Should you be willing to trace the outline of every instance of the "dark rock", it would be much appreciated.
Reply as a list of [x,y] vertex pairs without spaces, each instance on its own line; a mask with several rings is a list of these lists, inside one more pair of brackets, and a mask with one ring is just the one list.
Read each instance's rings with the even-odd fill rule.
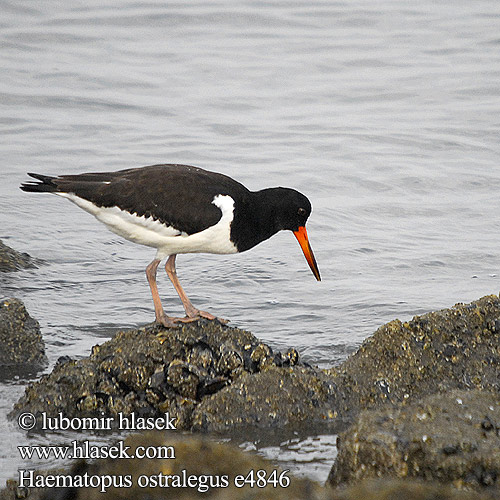
[[6,245],[0,240],[0,272],[4,272],[15,271],[26,268],[36,268],[37,261],[30,256],[29,254],[25,253],[20,253]]
[[[12,416],[24,410],[38,415],[43,412],[52,417],[61,412],[68,418],[83,416],[116,416],[120,412],[126,414],[155,415],[167,413],[177,418],[177,428],[191,429],[193,411],[204,399],[210,399],[228,386],[240,387],[239,379],[254,387],[247,390],[271,395],[269,387],[278,390],[275,379],[281,380],[280,384],[292,384],[279,390],[283,396],[281,403],[292,401],[293,407],[276,407],[273,411],[284,414],[274,421],[280,424],[305,420],[313,404],[316,414],[326,419],[331,401],[327,377],[316,370],[309,368],[295,371],[293,366],[281,367],[284,358],[289,366],[297,356],[283,356],[274,353],[270,347],[261,343],[251,333],[214,322],[203,321],[172,329],[155,326],[117,333],[113,339],[99,346],[94,346],[90,357],[77,361],[61,359],[55,366],[51,374],[43,376],[39,381],[27,387],[25,394],[15,406]],[[252,421],[269,419],[269,407],[255,407],[252,413],[260,412]],[[217,411],[213,403],[206,410],[210,415],[204,420],[206,428],[212,428],[205,422],[212,422]],[[256,376],[271,368],[275,371],[260,378]],[[202,412],[196,411],[197,419]],[[228,418],[221,412],[222,418]]]
[[[61,359],[50,374],[28,387],[11,415],[26,411],[71,417],[129,414],[152,416],[167,412],[176,417],[178,429],[224,432],[251,427],[257,430],[321,426],[322,432],[352,420],[365,408],[379,409],[364,413],[354,427],[339,439],[339,458],[331,474],[332,484],[357,483],[351,487],[333,492],[329,498],[446,498],[498,498],[498,439],[500,424],[498,409],[491,401],[500,390],[499,368],[500,364],[500,299],[489,295],[475,302],[416,317],[405,323],[395,320],[380,328],[340,367],[321,371],[301,362],[293,348],[284,354],[275,352],[248,332],[204,320],[171,330],[155,326],[118,333],[112,340],[93,348],[90,358],[77,361]],[[458,390],[473,412],[452,414],[455,399],[442,403],[451,390]],[[412,478],[449,482],[460,487],[489,488],[488,492],[458,493],[447,485],[417,483]],[[367,486],[356,479],[380,475],[404,477],[404,484],[390,479]],[[219,490],[216,498],[241,498],[237,492]],[[127,490],[121,490],[124,498],[147,498]],[[265,493],[254,489],[252,498],[276,498]],[[322,490],[303,498],[321,498],[328,493]],[[371,430],[376,437],[364,444]],[[432,394],[433,398],[420,403],[419,399]]]
[[339,367],[326,371],[331,375],[342,392],[342,398],[335,409],[339,415],[353,417],[363,409],[414,401],[426,395],[455,389],[500,391],[500,337],[497,326],[500,315],[500,298],[492,294],[469,304],[458,304],[451,308],[414,317],[411,321],[403,323],[396,319],[380,328],[362,344],[358,351]]
[[419,401],[393,408],[361,412],[356,423],[338,437],[338,455],[329,477],[329,482],[333,485],[357,483],[361,479],[388,476],[400,478],[416,478],[453,484],[457,488],[477,489],[490,488],[500,497],[500,398],[498,394],[476,390],[468,391],[457,390],[444,394],[437,394],[426,397]]
[[0,302],[0,376],[11,375],[19,371],[24,370],[35,372],[46,364],[47,360],[45,354],[45,349],[38,322],[31,317],[26,310],[24,305],[19,299],[6,299]]
[[[363,410],[372,408],[380,411],[363,412],[354,425],[339,438],[339,454],[330,476],[332,484],[351,483],[365,477],[393,476],[432,479],[466,487],[485,487],[498,484],[499,456],[497,405],[490,411],[488,403],[494,401],[500,390],[500,339],[498,327],[500,315],[500,299],[496,296],[488,296],[468,304],[457,304],[452,308],[417,316],[405,323],[395,320],[381,327],[341,366],[327,371],[334,379],[341,392],[336,407],[338,415],[353,420]],[[473,419],[474,425],[464,419],[464,414],[454,414],[456,403],[449,397],[450,391],[462,391],[463,399],[471,397],[470,407],[478,410]],[[428,405],[428,396],[433,405],[431,414],[421,410],[421,405]],[[481,435],[491,436],[483,443]],[[416,415],[426,415],[422,422]],[[490,452],[488,446],[495,443]]]
[[317,369],[301,366],[295,366],[287,368],[272,366],[256,374],[246,373],[237,380],[210,397],[203,400],[196,408],[193,414],[193,430],[208,432],[222,432],[228,428],[241,427],[256,427],[266,429],[290,426],[294,427],[318,425],[324,426],[328,423],[334,421],[337,416],[334,411],[338,389],[329,377]]
[[449,486],[427,481],[426,482],[408,479],[404,480],[394,479],[379,479],[375,480],[363,480],[346,488],[335,490],[332,494],[332,500],[499,500],[498,495],[493,492],[461,491]]
[[67,417],[138,412],[151,415],[168,412],[177,417],[179,428],[217,432],[238,427],[271,428],[328,424],[330,430],[340,428],[364,409],[413,401],[424,395],[457,388],[499,390],[500,340],[496,327],[500,312],[500,299],[495,296],[489,296],[467,305],[459,304],[452,308],[419,316],[406,323],[395,320],[383,326],[371,337],[340,367],[322,371],[300,362],[298,353],[292,349],[284,354],[276,353],[248,332],[205,321],[185,325],[181,328],[169,329],[153,326],[119,333],[110,341],[94,348],[89,359],[56,364],[52,373],[27,388],[25,396],[15,405],[15,411],[47,412],[52,415],[62,411]]
[[[59,488],[21,488],[15,480],[8,481],[7,488],[0,491],[0,500],[13,500],[21,498],[32,500],[144,500],[164,499],[257,500],[387,500],[395,499],[408,500],[488,500],[499,499],[492,493],[459,491],[451,487],[434,482],[426,483],[410,480],[403,481],[391,479],[387,480],[365,481],[344,489],[333,490],[307,479],[300,479],[276,467],[273,463],[228,444],[219,444],[205,438],[180,436],[173,433],[155,433],[129,435],[123,446],[129,446],[128,452],[133,455],[138,447],[173,447],[175,458],[169,452],[165,455],[171,458],[149,460],[145,459],[97,460],[91,463],[87,461],[78,461],[68,470],[33,471],[34,477],[45,477],[52,481],[66,482],[66,486]],[[272,482],[264,487],[246,485],[240,488],[235,487],[235,477],[239,475],[250,478],[249,473],[256,479],[259,475],[279,481],[275,488]],[[161,480],[160,474],[171,477],[168,487],[158,486],[154,488],[140,487],[138,483],[140,477]],[[92,478],[96,487],[87,488],[75,486],[86,477]],[[107,487],[104,492],[100,492],[103,481],[114,481],[118,488]],[[192,487],[178,487],[184,476],[192,480]],[[221,486],[204,491],[200,484],[210,485],[210,481]]]
[[[297,478],[277,468],[270,462],[250,453],[245,453],[233,445],[215,443],[206,439],[157,432],[153,433],[131,435],[125,440],[124,447],[129,446],[128,453],[133,455],[138,447],[172,447],[174,455],[170,450],[165,450],[167,458],[151,460],[143,459],[99,460],[92,463],[84,462],[77,462],[70,471],[56,471],[43,473],[44,475],[73,476],[72,483],[76,484],[77,478],[82,476],[105,478],[114,478],[116,484],[123,487],[113,488],[109,487],[102,493],[100,487],[77,488],[69,486],[65,488],[51,488],[34,490],[29,498],[33,500],[97,500],[131,499],[135,500],[150,499],[189,499],[206,498],[221,500],[255,499],[286,500],[293,498],[299,500],[328,500],[332,498],[330,490],[310,480]],[[256,481],[259,473],[264,478],[275,477],[279,482],[281,473],[282,487],[271,484],[264,487],[246,485],[241,488],[236,487],[234,483],[236,475],[247,477],[251,470]],[[171,476],[168,487],[159,485],[153,488],[139,486],[139,477],[147,477],[157,481],[167,481],[166,476]],[[12,483],[9,490],[3,490],[0,494],[0,500],[14,499],[17,485]],[[191,478],[192,487],[180,487],[184,477]],[[125,477],[130,478],[130,487],[125,486]],[[205,489],[212,483],[214,487]]]

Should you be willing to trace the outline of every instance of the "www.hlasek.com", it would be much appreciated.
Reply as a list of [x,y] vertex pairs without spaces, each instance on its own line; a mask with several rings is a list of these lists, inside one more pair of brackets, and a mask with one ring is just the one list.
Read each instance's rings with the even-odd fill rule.
[[130,450],[130,446],[125,446],[124,442],[120,441],[115,445],[93,445],[88,441],[78,441],[74,440],[68,445],[57,446],[57,445],[40,446],[36,445],[32,446],[17,446],[22,460],[29,460],[36,459],[40,460],[61,459],[103,459],[107,458],[116,459],[131,459],[135,458],[140,459],[175,459],[175,450],[173,446],[147,446],[149,447],[138,446],[133,453]]
[[[285,488],[289,486],[288,470],[282,471],[251,470],[244,474],[235,475],[232,479],[227,475],[198,475],[190,474],[184,469],[175,474],[144,474],[134,477],[130,474],[121,475],[61,474],[37,474],[34,469],[21,469],[18,478],[19,488],[51,488],[55,487],[90,488],[98,488],[103,493],[109,488],[130,488],[135,484],[141,488],[195,488],[202,493],[212,488],[228,488],[232,482],[237,489],[245,486],[261,488],[268,486]],[[171,445],[147,446],[137,446],[133,450],[122,441],[109,445],[95,445],[85,441],[72,440],[69,445],[47,445],[17,446],[22,460],[83,459],[152,459],[175,460],[175,447]],[[66,430],[109,430],[113,429],[128,430],[176,430],[175,421],[168,412],[159,417],[138,417],[134,414],[125,417],[121,412],[117,417],[98,417],[68,418],[59,413],[57,417],[50,417],[43,413],[37,417],[30,413],[24,413],[18,416],[19,427],[23,430],[29,430],[37,426],[45,431]]]

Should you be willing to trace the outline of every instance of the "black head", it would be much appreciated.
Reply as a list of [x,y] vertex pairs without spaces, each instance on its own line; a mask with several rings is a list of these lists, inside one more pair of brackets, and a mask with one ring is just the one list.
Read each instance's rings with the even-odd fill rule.
[[266,205],[265,210],[269,216],[265,220],[274,222],[272,229],[272,234],[281,230],[289,230],[293,232],[299,243],[306,259],[316,279],[320,282],[320,276],[318,267],[311,247],[308,240],[307,232],[305,226],[307,220],[311,213],[312,208],[308,198],[294,189],[278,187],[264,190],[259,192],[262,198],[262,203]]
[[279,187],[281,188],[274,188],[276,204],[274,208],[274,217],[277,230],[290,230],[294,232],[299,230],[299,228],[305,226],[307,220],[311,213],[312,208],[309,199],[301,193],[293,189]]

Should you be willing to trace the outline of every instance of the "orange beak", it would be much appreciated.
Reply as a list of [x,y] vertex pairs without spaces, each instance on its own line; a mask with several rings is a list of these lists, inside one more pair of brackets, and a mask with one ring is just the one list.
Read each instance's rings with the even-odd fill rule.
[[300,226],[297,231],[293,232],[299,243],[306,259],[315,277],[319,281],[321,281],[319,270],[311,247],[309,243],[308,238],[307,232],[305,226]]

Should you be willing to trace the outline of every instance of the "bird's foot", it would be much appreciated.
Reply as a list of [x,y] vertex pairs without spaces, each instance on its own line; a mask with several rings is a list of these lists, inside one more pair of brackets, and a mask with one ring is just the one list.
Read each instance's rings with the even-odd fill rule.
[[217,319],[215,316],[210,313],[195,309],[197,310],[191,311],[189,312],[186,317],[200,319],[200,318],[204,318],[209,320],[213,320]]
[[221,318],[219,318],[215,316],[210,313],[200,310],[195,309],[197,310],[192,311],[185,317],[189,320],[207,319],[211,321],[218,321],[222,324],[226,324],[230,321],[229,320]]
[[196,308],[189,303],[184,305],[186,313],[185,322],[189,322],[198,320],[202,319],[206,319],[212,321],[218,321],[222,324],[226,324],[230,321],[222,318],[219,318],[208,312],[200,310]]
[[186,315],[185,317],[172,317],[165,315],[161,316],[161,318],[156,318],[156,322],[168,328],[179,328],[179,323],[189,323],[197,321],[201,319],[207,319],[211,321],[218,321],[222,324],[227,324],[229,320],[217,317],[207,312],[199,310],[194,311],[190,311],[190,316]]
[[156,317],[155,322],[167,328],[179,328],[178,321],[182,318],[177,318],[168,316],[164,313],[161,317]]

